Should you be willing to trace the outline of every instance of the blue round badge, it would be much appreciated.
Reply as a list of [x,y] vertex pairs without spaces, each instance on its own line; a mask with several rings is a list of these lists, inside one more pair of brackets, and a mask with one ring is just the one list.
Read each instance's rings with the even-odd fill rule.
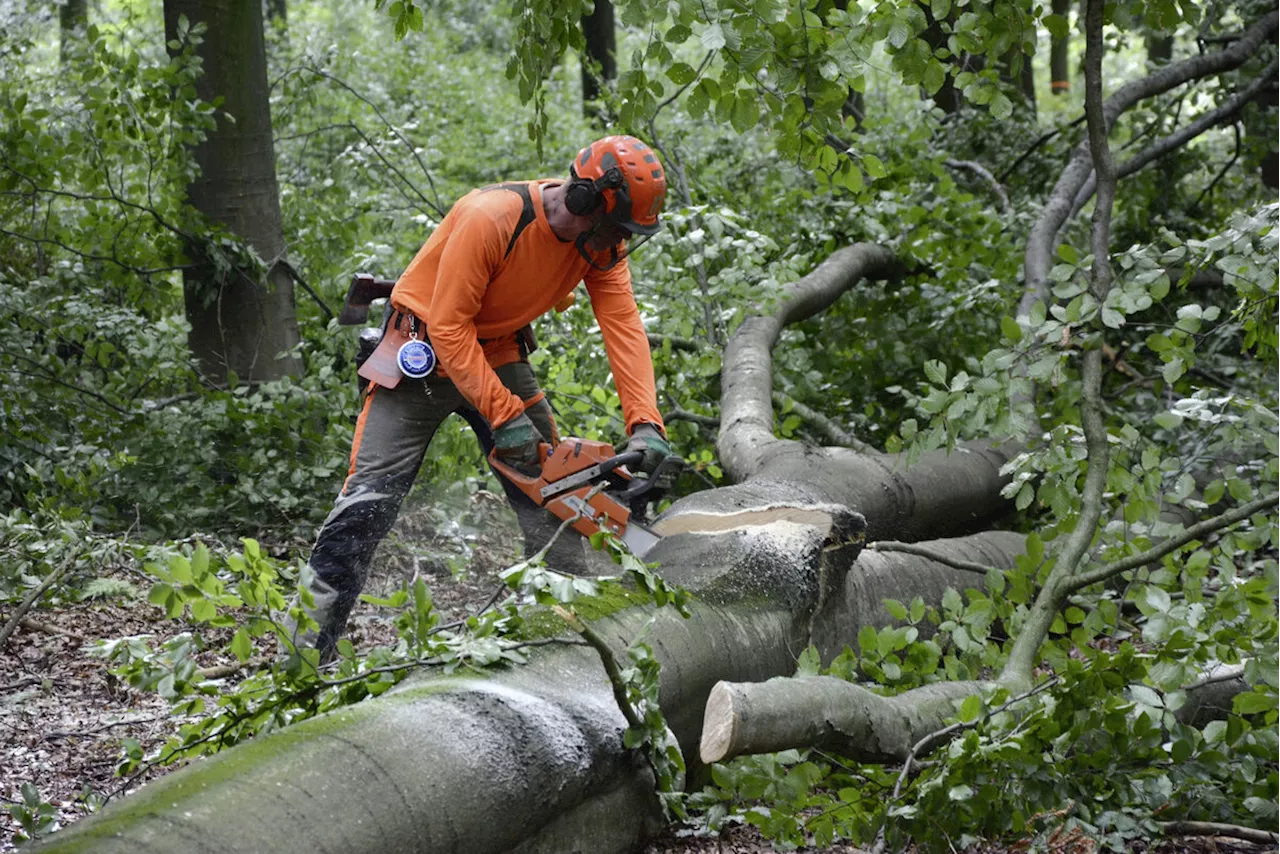
[[436,355],[433,350],[427,343],[415,339],[407,342],[400,347],[397,354],[397,362],[400,369],[406,377],[417,379],[427,377],[434,369],[437,362]]

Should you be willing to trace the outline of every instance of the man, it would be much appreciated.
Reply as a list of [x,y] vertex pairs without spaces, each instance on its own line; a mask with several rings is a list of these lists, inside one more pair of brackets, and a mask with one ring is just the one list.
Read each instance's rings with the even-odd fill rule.
[[[348,477],[317,538],[309,563],[319,636],[313,642],[328,661],[365,581],[374,550],[393,524],[436,429],[451,412],[463,414],[476,430],[486,454],[493,448],[503,461],[530,475],[540,472],[539,443],[558,440],[552,413],[527,361],[531,321],[569,300],[579,280],[585,283],[600,328],[630,437],[626,449],[646,452],[640,471],[650,473],[671,453],[658,409],[648,341],[632,293],[627,254],[657,231],[666,188],[664,172],[653,150],[632,136],[609,136],[586,146],[574,160],[568,181],[549,179],[501,184],[474,190],[456,203],[401,276],[391,294],[392,311],[379,347],[359,371],[370,383],[356,428]],[[502,482],[524,532],[526,555],[546,545],[557,522],[506,480]],[[580,569],[581,545],[574,537],[562,537],[547,556],[550,566],[568,571]]]

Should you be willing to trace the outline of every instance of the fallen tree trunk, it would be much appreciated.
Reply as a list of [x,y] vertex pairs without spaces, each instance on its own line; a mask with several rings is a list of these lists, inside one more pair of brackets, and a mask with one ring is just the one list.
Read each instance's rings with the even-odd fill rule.
[[[379,697],[239,745],[164,778],[49,839],[41,851],[150,852],[259,851],[600,852],[632,850],[661,821],[651,773],[641,756],[622,748],[623,719],[595,651],[579,645],[531,649],[529,663],[476,677],[415,678]],[[652,620],[647,637],[662,663],[661,700],[670,728],[688,757],[696,755],[706,698],[717,681],[755,681],[794,672],[795,654],[818,637],[829,650],[853,638],[880,601],[910,588],[934,602],[955,576],[975,577],[907,555],[874,555],[883,567],[848,579],[864,533],[862,518],[842,508],[798,502],[782,507],[756,508],[737,525],[721,524],[711,531],[688,530],[666,537],[652,552],[670,581],[688,586],[696,595],[689,621],[664,608],[624,607],[593,622],[594,629],[620,651]],[[969,555],[998,548],[991,543],[956,544]]]

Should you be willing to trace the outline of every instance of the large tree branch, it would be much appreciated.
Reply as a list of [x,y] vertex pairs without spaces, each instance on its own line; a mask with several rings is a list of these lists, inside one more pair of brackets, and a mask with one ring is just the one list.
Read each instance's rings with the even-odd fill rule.
[[1070,579],[1066,586],[1066,593],[1069,595],[1094,584],[1107,580],[1123,572],[1150,564],[1175,551],[1188,543],[1248,518],[1254,514],[1276,506],[1280,494],[1272,493],[1266,496],[1189,527],[1183,533],[1165,540],[1157,546],[1140,553],[1080,574]]
[[943,728],[945,719],[954,714],[955,702],[994,686],[991,682],[939,682],[893,696],[880,695],[836,677],[810,677],[778,678],[759,683],[717,683],[708,697],[700,747],[702,762],[721,762],[738,755],[774,752],[803,745],[828,750],[855,761],[884,763],[905,761],[918,741]]
[[[1240,39],[1226,49],[1173,63],[1146,77],[1123,86],[1104,102],[1102,110],[1108,129],[1119,115],[1143,99],[1168,91],[1186,82],[1237,68],[1257,53],[1261,46],[1273,38],[1280,13],[1270,12],[1249,28]],[[1024,261],[1026,288],[1018,314],[1026,316],[1035,300],[1044,298],[1044,288],[1051,265],[1059,229],[1068,216],[1077,193],[1088,179],[1093,167],[1088,140],[1077,145],[1067,166],[1061,174],[1029,236]]]
[[773,314],[748,318],[733,335],[726,348],[722,362],[722,384],[721,429],[717,444],[725,471],[735,480],[744,480],[757,470],[770,450],[783,441],[773,435],[772,378],[772,350],[785,326],[807,318],[825,309],[863,278],[890,278],[901,274],[901,268],[893,252],[876,244],[860,243],[836,251],[811,273],[786,287]]
[[[1249,85],[1215,109],[1205,113],[1189,124],[1158,140],[1135,156],[1118,166],[1117,178],[1127,177],[1158,159],[1180,148],[1193,139],[1237,114],[1264,88],[1275,83],[1277,63],[1273,60]],[[1097,177],[1095,172],[1089,178],[1076,196],[1072,209],[1064,224],[1072,219],[1092,196],[1096,189]]]

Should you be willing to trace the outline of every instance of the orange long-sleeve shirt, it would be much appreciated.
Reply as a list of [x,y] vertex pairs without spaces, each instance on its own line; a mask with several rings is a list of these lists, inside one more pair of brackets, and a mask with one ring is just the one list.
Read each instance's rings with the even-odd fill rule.
[[651,351],[633,295],[629,268],[625,259],[607,272],[596,271],[581,257],[573,243],[559,240],[549,226],[542,203],[542,188],[557,182],[546,180],[502,184],[475,190],[458,200],[398,280],[390,298],[393,306],[423,320],[442,369],[492,426],[500,425],[524,412],[523,402],[500,382],[493,368],[520,358],[514,333],[561,302],[581,281],[585,283],[603,338],[628,430],[640,422],[663,424],[657,405]]

